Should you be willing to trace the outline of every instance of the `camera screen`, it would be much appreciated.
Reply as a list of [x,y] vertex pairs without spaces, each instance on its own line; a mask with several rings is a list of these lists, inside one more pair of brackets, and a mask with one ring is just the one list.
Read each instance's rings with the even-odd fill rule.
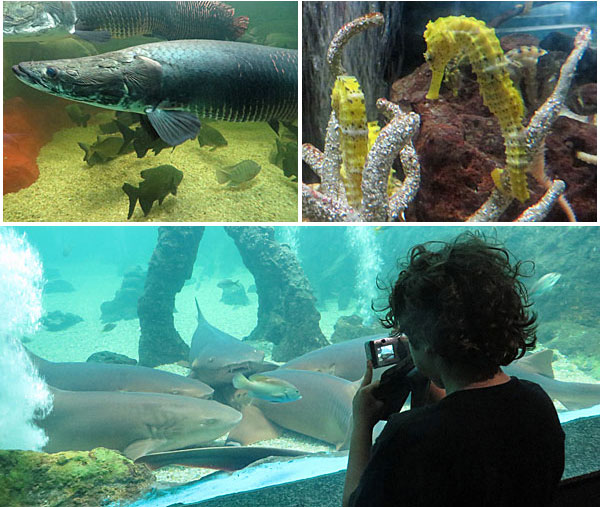
[[394,349],[393,344],[389,344],[391,345],[386,345],[381,347],[378,351],[378,363],[381,364],[393,358],[394,358]]

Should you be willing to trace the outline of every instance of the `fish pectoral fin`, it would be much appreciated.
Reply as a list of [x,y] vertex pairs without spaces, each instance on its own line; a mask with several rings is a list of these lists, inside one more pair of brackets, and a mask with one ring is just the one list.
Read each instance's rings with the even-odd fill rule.
[[153,127],[162,140],[171,146],[176,146],[188,140],[196,137],[200,128],[200,120],[193,114],[181,111],[171,110],[167,110],[159,108],[147,108],[145,111]]
[[164,439],[144,439],[135,441],[129,445],[124,449],[123,454],[128,458],[134,461],[140,457],[150,453],[155,452],[162,445],[168,442]]

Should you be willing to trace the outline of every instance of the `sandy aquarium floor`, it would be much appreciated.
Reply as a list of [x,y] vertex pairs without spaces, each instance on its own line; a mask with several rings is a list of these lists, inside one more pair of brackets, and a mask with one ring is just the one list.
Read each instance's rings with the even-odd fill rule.
[[[77,143],[92,144],[100,133],[96,124],[112,120],[112,113],[95,114],[93,126],[68,128],[58,131],[50,142],[42,148],[37,159],[40,177],[33,185],[16,193],[4,195],[4,220],[8,222],[123,222],[127,221],[129,201],[121,187],[125,181],[137,187],[141,180],[140,171],[168,163],[183,171],[184,177],[175,196],[169,195],[160,207],[156,201],[148,216],[144,216],[138,204],[130,221],[147,222],[157,221],[296,222],[298,217],[297,183],[285,177],[281,169],[269,162],[269,154],[275,145],[275,134],[266,122],[246,123],[211,122],[227,139],[229,145],[212,151],[209,146],[200,147],[196,140],[187,141],[174,150],[165,149],[156,157],[151,152],[139,160],[134,152],[106,163],[90,167],[83,161],[84,153]],[[230,166],[247,159],[255,160],[263,169],[252,181],[233,188],[218,184],[215,175],[216,168]]]

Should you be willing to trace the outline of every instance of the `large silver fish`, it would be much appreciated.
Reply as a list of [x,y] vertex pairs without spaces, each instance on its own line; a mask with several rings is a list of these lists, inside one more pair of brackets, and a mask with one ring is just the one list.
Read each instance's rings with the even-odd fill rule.
[[183,39],[235,40],[244,33],[248,25],[248,18],[244,16],[234,18],[234,9],[225,3],[214,1],[175,1],[171,2],[127,1],[92,1],[60,2],[12,1],[3,3],[3,33],[5,42],[42,41],[64,38],[73,35],[95,42],[102,42],[111,37],[122,38],[140,35],[149,35],[167,40]]
[[295,120],[297,116],[297,51],[226,41],[198,40],[179,40],[147,44],[94,56],[71,59],[20,63],[12,68],[17,78],[38,90],[65,98],[105,108],[146,114],[157,133],[168,144],[174,146],[195,137],[201,124],[197,116],[237,122],[244,121]]

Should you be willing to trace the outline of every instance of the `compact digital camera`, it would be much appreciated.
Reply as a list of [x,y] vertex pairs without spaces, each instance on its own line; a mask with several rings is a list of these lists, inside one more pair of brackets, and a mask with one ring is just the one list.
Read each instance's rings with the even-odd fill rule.
[[374,368],[382,367],[392,365],[397,363],[406,356],[406,353],[403,346],[398,337],[385,337],[379,339],[371,340],[364,343],[367,359],[371,360]]

